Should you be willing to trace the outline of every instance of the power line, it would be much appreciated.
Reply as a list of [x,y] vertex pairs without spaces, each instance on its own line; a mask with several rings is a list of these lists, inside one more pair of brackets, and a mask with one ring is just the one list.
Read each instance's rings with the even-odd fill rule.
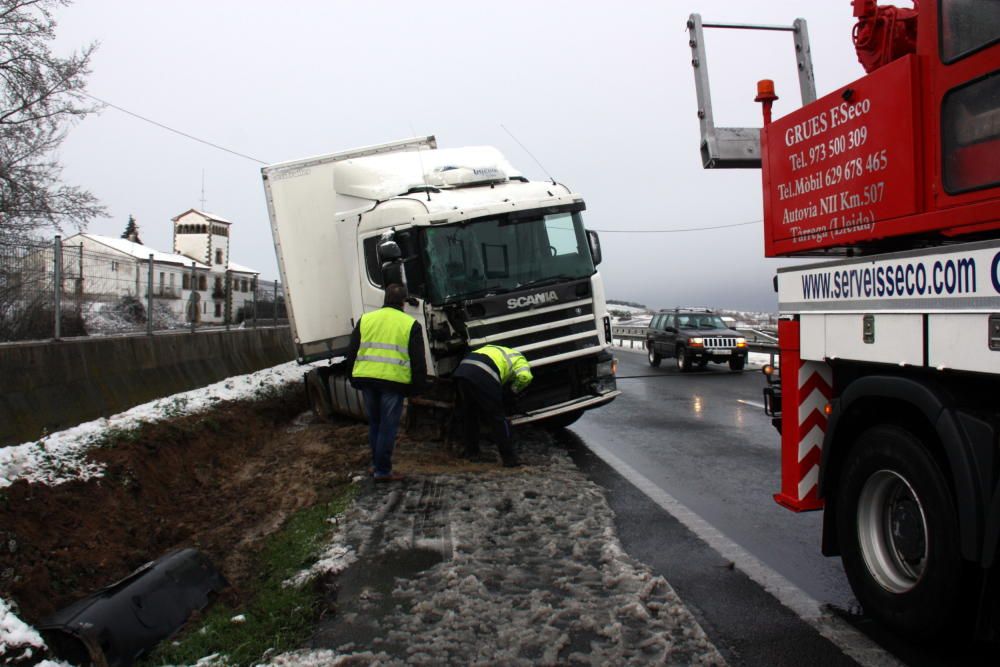
[[104,105],[115,109],[141,120],[184,137],[217,149],[260,164],[268,164],[267,162],[227,148],[176,129],[101,99],[87,93],[83,93],[88,97]]
[[604,233],[674,233],[703,231],[744,226],[763,222],[759,219],[750,221],[722,225],[701,227],[674,229],[657,229],[635,230],[612,230],[594,229],[593,231]]

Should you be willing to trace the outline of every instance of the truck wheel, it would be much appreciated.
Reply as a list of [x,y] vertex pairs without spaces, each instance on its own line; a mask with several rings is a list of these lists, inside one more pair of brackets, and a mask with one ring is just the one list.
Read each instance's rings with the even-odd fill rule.
[[736,356],[730,358],[729,363],[729,367],[731,371],[736,372],[742,372],[744,368],[746,359],[742,355]]
[[878,425],[867,430],[857,439],[845,464],[836,498],[837,528],[844,567],[853,590],[865,612],[908,635],[926,639],[952,628],[960,607],[964,566],[958,546],[957,515],[948,485],[934,460],[919,440],[908,431],[894,425]]
[[678,346],[676,350],[675,356],[677,368],[680,372],[690,372],[692,365],[691,359],[687,355],[685,348],[682,346]]
[[319,383],[322,381],[318,375],[307,382],[309,403],[314,416],[320,421],[326,422],[330,422],[331,412],[328,402],[325,398],[322,387]]
[[651,344],[648,350],[648,360],[651,367],[659,367],[661,362],[661,356],[655,352]]

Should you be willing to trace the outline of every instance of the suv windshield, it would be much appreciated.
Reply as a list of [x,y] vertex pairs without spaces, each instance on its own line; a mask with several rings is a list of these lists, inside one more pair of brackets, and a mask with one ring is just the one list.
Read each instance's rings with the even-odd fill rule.
[[686,329],[726,329],[727,327],[719,316],[713,315],[685,314],[678,314],[677,319],[679,328]]
[[433,303],[440,303],[457,298],[468,298],[591,276],[595,270],[581,216],[575,211],[509,220],[505,217],[480,219],[465,223],[432,227],[424,229],[423,248],[426,257],[428,298]]

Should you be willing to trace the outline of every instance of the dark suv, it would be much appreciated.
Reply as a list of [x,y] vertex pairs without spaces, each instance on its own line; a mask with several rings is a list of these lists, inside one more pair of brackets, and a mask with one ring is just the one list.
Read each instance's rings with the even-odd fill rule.
[[745,337],[735,330],[728,328],[719,315],[708,309],[681,308],[660,312],[653,315],[646,333],[646,344],[650,366],[659,367],[662,357],[674,357],[679,370],[686,373],[696,366],[702,369],[708,362],[727,363],[733,372],[742,371],[747,361],[748,351]]

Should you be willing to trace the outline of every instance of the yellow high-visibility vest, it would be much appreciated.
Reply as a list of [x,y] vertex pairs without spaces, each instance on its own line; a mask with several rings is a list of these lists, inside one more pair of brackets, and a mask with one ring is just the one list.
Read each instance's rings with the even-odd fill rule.
[[500,372],[500,384],[505,386],[508,382],[512,382],[512,390],[517,394],[530,384],[533,378],[528,361],[523,354],[513,349],[497,345],[487,345],[476,350],[475,353],[488,356]]
[[414,318],[392,307],[387,306],[373,312],[363,315],[360,321],[360,344],[351,375],[355,378],[370,378],[390,381],[409,385],[413,379],[408,348],[411,330],[415,322]]

